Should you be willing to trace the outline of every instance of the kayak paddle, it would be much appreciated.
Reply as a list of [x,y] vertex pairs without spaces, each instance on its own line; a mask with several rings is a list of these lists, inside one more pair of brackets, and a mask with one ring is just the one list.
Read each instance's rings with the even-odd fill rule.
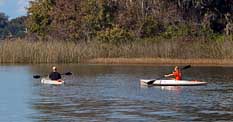
[[60,75],[72,75],[72,72],[67,72],[62,74]]
[[[147,81],[147,85],[151,85],[152,84],[157,80],[163,78],[164,76],[161,77],[156,79],[153,79],[148,82]],[[188,65],[181,68],[181,70],[183,70],[187,69],[191,67],[191,65]]]
[[[34,75],[33,78],[38,79],[38,78],[45,77],[45,76],[40,76],[40,75]],[[67,72],[60,75],[72,75],[72,72]],[[46,76],[47,76],[47,75]]]

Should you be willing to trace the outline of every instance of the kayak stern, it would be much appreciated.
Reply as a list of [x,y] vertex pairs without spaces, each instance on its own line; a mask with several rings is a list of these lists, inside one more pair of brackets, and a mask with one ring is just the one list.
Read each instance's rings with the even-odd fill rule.
[[64,80],[61,79],[57,80],[51,80],[47,78],[42,78],[41,81],[42,84],[50,84],[59,85],[64,84]]

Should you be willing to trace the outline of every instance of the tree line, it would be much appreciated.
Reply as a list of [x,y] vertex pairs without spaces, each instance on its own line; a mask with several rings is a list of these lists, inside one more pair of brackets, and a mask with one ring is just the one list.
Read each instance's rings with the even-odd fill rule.
[[130,41],[137,39],[162,37],[168,39],[176,37],[208,37],[210,35],[232,35],[233,31],[233,0],[68,0],[35,0],[31,1],[28,10],[28,15],[25,23],[26,27],[30,34],[34,34],[45,39],[45,38],[49,37],[60,40],[83,41],[99,40],[105,42],[109,42],[116,43]]
[[4,13],[0,12],[0,39],[8,38],[19,37],[23,37],[25,35],[26,31],[25,20],[26,22],[26,17],[24,16],[9,20],[8,16]]

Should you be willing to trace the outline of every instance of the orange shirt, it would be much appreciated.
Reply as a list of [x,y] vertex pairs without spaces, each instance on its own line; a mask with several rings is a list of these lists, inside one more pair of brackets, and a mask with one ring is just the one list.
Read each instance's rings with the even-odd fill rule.
[[176,80],[182,80],[182,76],[180,71],[174,71],[173,74],[174,75]]

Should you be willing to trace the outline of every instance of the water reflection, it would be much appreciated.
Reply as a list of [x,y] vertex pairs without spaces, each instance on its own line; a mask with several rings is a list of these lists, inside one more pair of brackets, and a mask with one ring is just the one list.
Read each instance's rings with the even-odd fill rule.
[[20,122],[31,121],[27,118],[31,115],[29,114],[34,112],[30,109],[30,105],[28,103],[30,102],[31,92],[34,89],[31,89],[31,83],[30,72],[28,72],[29,67],[27,66],[4,65],[3,65],[0,68],[1,85],[0,86],[0,121],[3,122]]
[[173,91],[178,93],[181,92],[182,88],[181,86],[161,86],[160,88],[163,90]]
[[[121,65],[77,65],[73,64],[65,65],[63,64],[58,66],[61,72],[71,71],[75,75],[65,77],[66,84],[62,86],[44,85],[40,84],[37,80],[33,80],[33,94],[30,99],[31,109],[35,111],[31,118],[36,121],[55,121],[60,122],[83,121],[152,121],[185,121],[233,121],[233,100],[232,92],[233,90],[233,83],[228,81],[233,81],[233,77],[232,75],[233,68],[211,67],[192,67],[191,69],[184,71],[184,79],[194,79],[209,82],[209,84],[205,86],[172,86],[144,87],[139,84],[139,79],[148,78],[156,78],[161,76],[172,70],[172,67],[166,66],[157,66]],[[46,74],[52,65],[35,65],[30,69],[33,74]]]

